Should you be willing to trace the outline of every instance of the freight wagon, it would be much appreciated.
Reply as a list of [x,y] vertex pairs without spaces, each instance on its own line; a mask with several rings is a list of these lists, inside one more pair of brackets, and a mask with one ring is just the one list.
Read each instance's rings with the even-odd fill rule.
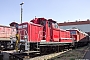
[[8,26],[6,26],[0,25],[0,49],[3,49],[1,48],[5,49],[9,48],[10,42],[11,44],[10,36],[15,36],[16,32],[16,28],[12,28]]

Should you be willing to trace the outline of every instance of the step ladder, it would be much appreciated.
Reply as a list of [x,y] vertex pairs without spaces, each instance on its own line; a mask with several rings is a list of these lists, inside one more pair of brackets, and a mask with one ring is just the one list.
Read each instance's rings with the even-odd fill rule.
[[[25,46],[25,50],[28,50],[28,52],[30,47],[28,37],[29,39],[27,31],[24,29],[20,30],[18,30],[19,34],[22,30],[23,31],[23,35],[20,34],[20,41],[16,40],[16,47],[15,45],[17,51],[19,48],[19,42],[23,42],[26,44],[24,44]],[[24,40],[21,39],[21,37],[24,37]],[[21,43],[21,44],[22,44],[23,43]]]
[[[37,40],[37,45],[36,50],[39,51],[40,49],[40,48],[39,44],[38,39],[44,37],[46,38],[46,34],[45,31],[39,31],[38,37]],[[45,36],[43,36],[43,33],[45,33]],[[41,41],[42,43],[42,40]],[[45,41],[46,41],[46,40],[45,39]]]

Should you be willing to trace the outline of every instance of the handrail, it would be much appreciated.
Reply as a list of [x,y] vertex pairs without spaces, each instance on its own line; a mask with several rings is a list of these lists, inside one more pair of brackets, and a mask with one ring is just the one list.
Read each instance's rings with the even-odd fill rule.
[[[23,40],[21,39],[23,35],[24,38],[25,40],[25,49],[26,47],[26,50],[29,45],[29,37],[26,29],[20,29],[22,30],[17,30],[17,32],[18,32],[20,36],[20,40]],[[17,46],[19,42],[16,40],[16,46],[15,47],[19,48]],[[23,31],[23,34],[19,33]],[[28,50],[29,52],[29,48],[30,48],[29,46]]]
[[[18,30],[19,34],[20,34],[20,41],[22,36],[27,36],[27,40],[29,40],[29,37],[26,29],[21,29],[23,30]],[[20,32],[23,31],[24,31],[24,35],[21,35]],[[26,34],[25,35],[25,33],[26,33]]]
[[[37,48],[38,48],[38,39],[41,38],[41,35],[40,34],[45,32],[46,33],[45,31],[39,31],[38,38],[37,38]],[[45,37],[46,37],[46,34],[45,34]],[[44,36],[42,36],[43,38]],[[42,34],[43,35],[43,34]],[[37,49],[38,50],[38,49]]]

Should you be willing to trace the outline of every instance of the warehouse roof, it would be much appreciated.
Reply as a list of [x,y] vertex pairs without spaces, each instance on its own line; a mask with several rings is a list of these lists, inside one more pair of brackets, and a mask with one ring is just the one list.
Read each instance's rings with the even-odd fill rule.
[[90,24],[90,20],[88,18],[87,21],[80,21],[70,22],[58,23],[59,26],[63,26],[72,25],[79,25],[86,24]]

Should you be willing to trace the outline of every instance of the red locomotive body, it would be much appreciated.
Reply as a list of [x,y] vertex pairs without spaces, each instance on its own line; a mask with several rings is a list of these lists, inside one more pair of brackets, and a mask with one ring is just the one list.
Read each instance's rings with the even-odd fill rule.
[[59,34],[60,30],[58,29],[53,29],[53,39],[52,37],[54,43],[55,42],[59,42],[59,40],[60,36],[59,38],[60,32]]
[[61,28],[60,33],[60,42],[72,43],[73,41],[71,37],[70,36],[70,32],[69,31],[63,30]]
[[76,29],[69,29],[66,31],[70,31],[71,37],[74,38],[74,42],[78,45],[82,45],[83,43],[83,45],[88,43],[89,40],[88,35],[89,34],[85,34],[87,33],[80,31],[82,30]]
[[18,30],[20,35],[21,40],[24,40],[24,37],[28,37],[28,41],[31,42],[40,42],[42,38],[41,36],[40,38],[40,34],[43,35],[41,32],[43,31],[43,26],[37,24],[25,22],[26,23],[23,23],[18,26]]
[[[48,24],[48,21],[44,18],[35,18],[35,19],[30,22],[34,21],[33,22],[35,25],[35,23],[42,26],[43,26],[43,27],[42,31],[38,31],[40,32],[44,35],[41,35],[42,36],[38,38],[44,37],[43,38],[41,41],[42,43],[42,41],[46,42],[50,42],[50,28]],[[39,34],[40,35],[40,33],[36,33]]]
[[59,42],[60,38],[59,35],[60,37],[60,32],[59,34],[60,30],[56,22],[51,19],[49,19],[48,21],[50,24],[50,28],[49,26],[50,30],[50,37],[52,42]]
[[[64,32],[61,30],[59,28],[56,22],[51,19],[45,20],[47,19],[41,18],[37,18],[31,21],[31,22],[42,25],[43,27],[43,31],[42,29],[43,33],[43,37],[44,36],[46,37],[42,39],[47,41],[45,42],[63,42],[63,41],[66,42],[71,43],[72,41],[72,39],[70,39],[70,33],[68,31],[64,31]],[[39,34],[39,33],[38,32],[38,34]],[[64,34],[66,35],[63,35]],[[62,38],[64,39],[61,39]],[[65,40],[66,41],[64,41],[64,40]],[[36,40],[36,42],[37,42],[37,41]]]
[[[26,22],[19,24],[18,25],[18,30],[17,30],[20,35],[20,41],[24,41],[25,45],[24,43],[25,49],[26,50],[28,50],[29,49],[28,44],[29,42],[30,46],[30,50],[35,50],[39,48],[41,49],[41,48],[43,49],[39,51],[45,52],[43,51],[47,50],[45,51],[50,50],[50,51],[53,50],[58,50],[58,48],[55,48],[59,46],[60,49],[60,46],[69,46],[67,47],[73,46],[74,42],[76,45],[76,42],[83,41],[87,41],[85,40],[81,40],[86,36],[85,33],[82,33],[78,30],[63,30],[59,28],[55,20],[54,22],[52,19],[38,18],[34,18],[36,19],[31,20],[31,22]],[[23,45],[22,43],[21,45]]]

